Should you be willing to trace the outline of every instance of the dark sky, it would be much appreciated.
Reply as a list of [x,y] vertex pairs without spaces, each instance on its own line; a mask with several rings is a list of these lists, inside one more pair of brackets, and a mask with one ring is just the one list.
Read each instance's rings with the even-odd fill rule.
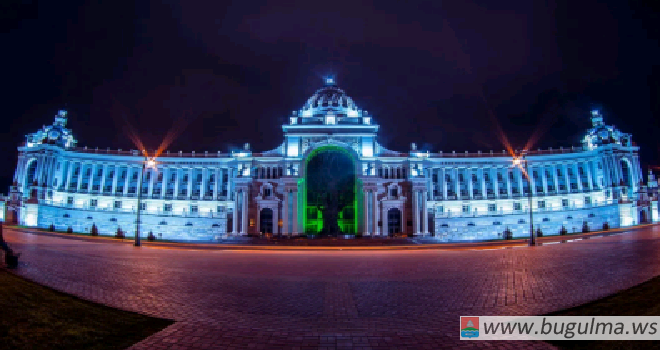
[[404,2],[400,1],[301,1],[297,3],[245,1],[137,1],[138,5],[119,1],[49,1],[9,0],[0,5],[4,104],[1,152],[5,169],[0,175],[0,192],[5,192],[13,176],[18,146],[26,134],[52,122],[56,111],[67,106],[70,126],[83,147],[135,149],[126,127],[130,123],[148,148],[156,148],[172,127],[181,133],[168,148],[172,151],[223,152],[249,141],[255,151],[272,149],[283,141],[281,127],[292,110],[298,109],[322,83],[321,77],[331,74],[360,107],[370,112],[381,126],[379,141],[388,149],[408,151],[411,141],[431,151],[500,151],[504,148],[494,131],[498,122],[514,145],[521,147],[535,131],[541,135],[533,148],[577,145],[590,124],[588,111],[596,106],[604,112],[606,122],[633,134],[633,139],[640,147],[644,165],[659,165],[660,73],[659,16],[649,4],[618,1],[455,1]]

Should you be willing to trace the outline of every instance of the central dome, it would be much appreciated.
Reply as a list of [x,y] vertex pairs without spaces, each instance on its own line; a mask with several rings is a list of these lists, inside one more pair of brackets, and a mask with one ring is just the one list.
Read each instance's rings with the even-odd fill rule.
[[357,117],[359,109],[351,98],[341,89],[335,85],[333,80],[328,79],[325,86],[319,89],[310,97],[302,108],[301,111],[302,116],[307,116],[324,115],[330,113],[341,115],[345,115],[349,117]]

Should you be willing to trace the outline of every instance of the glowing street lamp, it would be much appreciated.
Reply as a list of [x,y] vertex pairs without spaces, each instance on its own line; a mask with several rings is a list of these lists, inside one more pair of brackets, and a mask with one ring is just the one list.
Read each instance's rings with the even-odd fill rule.
[[533,223],[532,192],[532,183],[528,167],[528,160],[525,158],[527,150],[523,150],[523,151],[520,155],[513,158],[512,164],[523,171],[527,180],[528,188],[528,198],[530,218],[530,233],[529,246],[536,246],[536,235],[534,231]]
[[138,185],[137,206],[136,230],[135,235],[135,241],[134,246],[138,247],[141,246],[140,239],[140,230],[139,232],[140,223],[141,201],[142,185],[144,173],[146,169],[156,169],[157,163],[154,158],[146,158],[143,164],[141,173],[139,179]]

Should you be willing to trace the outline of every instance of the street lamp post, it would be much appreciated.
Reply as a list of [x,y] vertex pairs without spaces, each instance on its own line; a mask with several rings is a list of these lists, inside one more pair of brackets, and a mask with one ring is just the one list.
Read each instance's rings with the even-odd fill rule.
[[153,158],[146,158],[142,166],[141,172],[139,178],[137,190],[138,192],[137,197],[136,226],[135,237],[135,241],[134,246],[138,247],[141,246],[140,237],[140,223],[141,201],[142,185],[144,173],[146,169],[151,168],[155,169],[156,163]]
[[530,233],[529,246],[536,246],[536,233],[534,232],[533,217],[533,211],[532,192],[531,188],[532,186],[532,182],[530,174],[529,175],[528,161],[525,157],[527,153],[523,151],[521,155],[514,159],[513,163],[520,168],[521,163],[524,163],[524,171],[526,176],[528,187],[528,200],[530,219]]

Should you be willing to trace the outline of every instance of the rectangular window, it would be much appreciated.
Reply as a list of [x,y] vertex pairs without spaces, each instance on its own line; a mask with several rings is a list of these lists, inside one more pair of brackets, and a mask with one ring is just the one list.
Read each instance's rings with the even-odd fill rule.
[[67,197],[67,204],[71,204],[69,205],[73,204],[73,198],[74,197],[71,196]]
[[271,189],[269,188],[265,188],[264,191],[264,197],[270,197],[271,195]]
[[97,199],[91,199],[89,203],[89,206],[92,207],[97,207],[98,204]]
[[590,205],[591,203],[591,198],[590,196],[586,196],[584,199],[584,203],[587,205]]
[[469,205],[463,205],[462,208],[462,212],[464,213],[468,213],[470,212],[470,208]]
[[140,210],[145,211],[143,210],[147,210],[147,203],[140,203]]
[[519,211],[523,209],[522,208],[521,203],[517,202],[515,203],[514,204],[514,209],[515,211]]
[[198,211],[198,206],[194,205],[190,207],[190,212],[193,213],[197,213]]
[[444,212],[444,207],[442,206],[437,206],[436,209],[437,212],[442,213]]
[[538,208],[545,208],[545,201],[538,201],[537,206],[538,204]]
[[562,207],[567,207],[569,206],[569,202],[568,199],[562,199]]
[[391,197],[397,197],[398,195],[398,190],[397,188],[393,188],[392,190],[391,188]]
[[164,204],[163,211],[166,212],[171,212],[172,210],[172,204]]
[[218,213],[223,212],[225,211],[225,207],[223,206],[217,206],[217,211]]
[[488,211],[491,212],[495,212],[496,210],[496,204],[488,204]]
[[121,208],[122,206],[122,202],[120,201],[114,201],[114,208]]

